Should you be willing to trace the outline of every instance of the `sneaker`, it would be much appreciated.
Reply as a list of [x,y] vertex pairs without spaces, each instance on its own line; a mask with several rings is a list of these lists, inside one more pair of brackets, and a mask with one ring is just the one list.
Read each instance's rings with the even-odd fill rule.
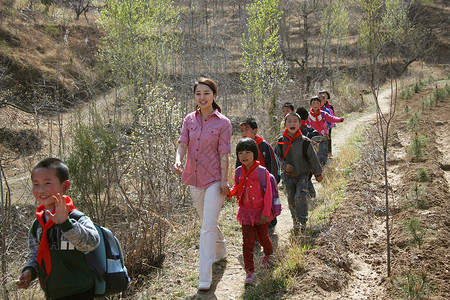
[[199,282],[198,289],[200,291],[208,291],[210,289],[211,285],[211,283],[207,282]]
[[255,280],[255,272],[247,272],[245,282],[245,284],[253,284]]
[[264,256],[261,263],[261,267],[264,268],[269,268],[271,264],[270,263],[270,257],[268,256]]

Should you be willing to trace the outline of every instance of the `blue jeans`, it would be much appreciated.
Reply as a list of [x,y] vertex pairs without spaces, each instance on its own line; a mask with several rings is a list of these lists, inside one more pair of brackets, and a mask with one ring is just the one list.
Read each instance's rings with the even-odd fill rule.
[[306,223],[308,219],[308,201],[309,195],[308,184],[310,181],[308,174],[303,174],[297,177],[291,177],[282,175],[283,183],[284,184],[288,202],[289,207],[294,224],[294,226],[300,223]]

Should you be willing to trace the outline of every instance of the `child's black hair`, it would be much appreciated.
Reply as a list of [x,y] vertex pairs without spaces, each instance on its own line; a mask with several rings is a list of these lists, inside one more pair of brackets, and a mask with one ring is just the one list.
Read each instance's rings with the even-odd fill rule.
[[327,94],[327,99],[330,99],[330,93],[326,90],[323,90],[319,91],[319,94],[323,94],[321,93]]
[[238,157],[238,153],[244,151],[249,151],[253,152],[254,158],[254,160],[257,160],[259,155],[258,151],[258,147],[255,141],[256,140],[254,140],[250,138],[242,138],[238,143],[236,147],[236,154]]
[[320,98],[317,96],[313,96],[310,100],[310,105],[311,105],[313,101],[317,101],[321,102]]
[[297,107],[296,113],[300,116],[301,120],[307,120],[309,113],[307,109],[303,107],[299,107],[298,109]]
[[299,122],[300,123],[301,123],[301,119],[300,115],[295,112],[290,112],[292,113],[288,113],[285,117],[285,123],[287,119],[287,117],[292,116],[294,116],[298,118]]
[[292,104],[293,103],[288,102],[284,103],[282,107],[286,107],[290,108],[291,111],[294,111],[294,105]]
[[251,127],[253,129],[257,129],[258,127],[256,120],[253,118],[249,118],[245,119],[242,123],[241,121],[240,126],[243,125],[247,125]]
[[56,158],[47,158],[40,161],[33,167],[32,172],[33,173],[36,169],[40,168],[55,169],[56,171],[56,175],[60,181],[61,183],[69,179],[69,170],[66,164],[65,164],[60,160]]

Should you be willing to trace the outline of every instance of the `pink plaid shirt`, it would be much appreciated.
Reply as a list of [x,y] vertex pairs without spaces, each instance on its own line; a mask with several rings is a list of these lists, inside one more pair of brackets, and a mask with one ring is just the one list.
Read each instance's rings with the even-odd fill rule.
[[181,133],[178,142],[182,142],[188,145],[186,162],[182,176],[182,183],[203,189],[216,182],[221,180],[220,154],[227,153],[231,153],[231,142],[232,128],[231,123],[228,118],[216,110],[208,116],[202,125],[200,109],[187,115],[183,122]]

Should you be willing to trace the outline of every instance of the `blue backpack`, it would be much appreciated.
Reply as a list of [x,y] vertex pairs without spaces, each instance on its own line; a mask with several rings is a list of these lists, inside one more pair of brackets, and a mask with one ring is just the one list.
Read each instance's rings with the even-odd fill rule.
[[[94,251],[84,253],[89,267],[95,276],[95,296],[106,296],[120,293],[126,290],[130,281],[127,270],[124,263],[123,253],[119,241],[110,230],[95,223],[94,224],[100,236],[100,244]],[[77,220],[85,214],[77,210],[75,210],[70,213],[70,217]]]
[[[269,173],[270,180],[272,189],[272,213],[274,218],[280,215],[282,209],[278,191],[278,185],[276,180],[273,174]],[[266,191],[265,168],[259,165],[258,170],[258,177],[260,185],[264,192]],[[239,183],[239,179],[242,175],[242,167],[240,167],[236,170],[236,174],[237,182],[235,183]]]

